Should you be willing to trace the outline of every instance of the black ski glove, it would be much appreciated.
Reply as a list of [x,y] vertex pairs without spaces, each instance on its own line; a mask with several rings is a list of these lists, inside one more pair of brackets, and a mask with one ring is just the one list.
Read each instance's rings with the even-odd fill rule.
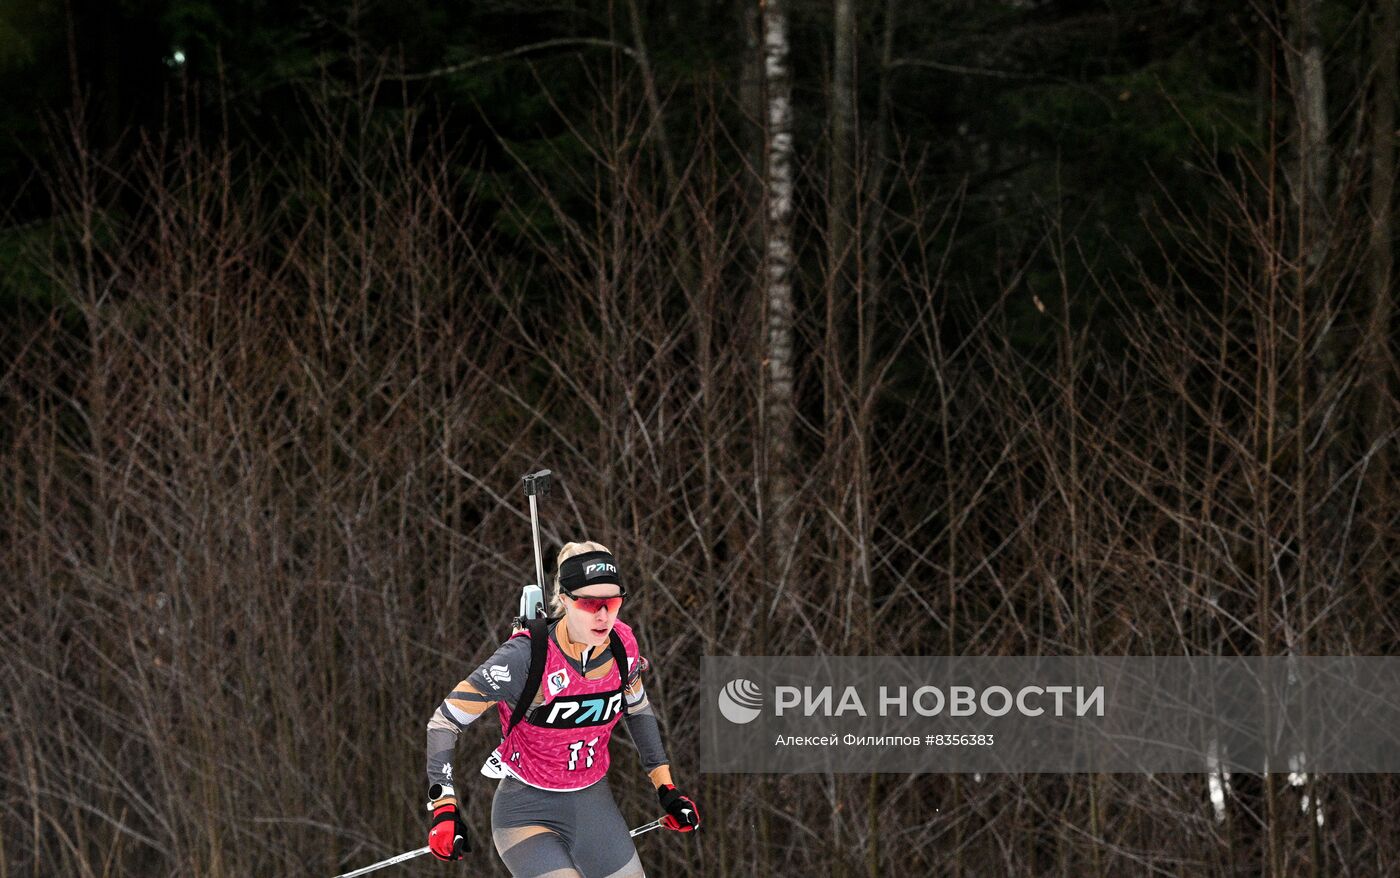
[[698,830],[700,822],[697,808],[693,800],[681,793],[673,785],[667,784],[658,789],[658,796],[661,806],[668,812],[662,823],[667,829],[683,832]]

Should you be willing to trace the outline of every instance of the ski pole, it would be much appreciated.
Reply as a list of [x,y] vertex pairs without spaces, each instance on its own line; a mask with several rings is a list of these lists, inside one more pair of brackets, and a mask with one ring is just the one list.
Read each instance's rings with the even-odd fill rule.
[[630,831],[628,836],[634,837],[661,827],[663,823],[664,818],[660,818],[649,823],[640,826]]
[[[335,878],[353,878],[430,853],[430,847],[425,847],[407,852],[360,869],[337,876]],[[629,836],[634,837],[661,827],[663,823],[664,817],[630,830]]]
[[360,869],[337,876],[335,878],[354,878],[382,868],[412,859],[430,852],[430,847],[425,847],[407,852]]

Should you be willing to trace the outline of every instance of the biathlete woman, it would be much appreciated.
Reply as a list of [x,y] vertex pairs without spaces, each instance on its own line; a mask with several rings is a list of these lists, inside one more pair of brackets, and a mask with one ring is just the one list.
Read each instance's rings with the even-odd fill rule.
[[[450,693],[427,724],[427,775],[432,816],[428,846],[440,860],[460,859],[466,834],[459,812],[452,760],[459,732],[495,706],[503,738],[491,759],[503,775],[493,797],[491,822],[494,845],[512,875],[558,878],[637,878],[645,873],[608,785],[609,741],[614,726],[623,715],[665,812],[664,827],[684,832],[699,828],[700,818],[694,802],[674,787],[656,716],[643,689],[641,674],[647,667],[630,628],[617,618],[626,593],[613,555],[596,542],[567,543],[559,552],[544,666],[538,691],[522,720],[512,727],[511,715],[526,687],[532,652],[529,631],[517,631]],[[625,653],[625,667],[613,657]]]

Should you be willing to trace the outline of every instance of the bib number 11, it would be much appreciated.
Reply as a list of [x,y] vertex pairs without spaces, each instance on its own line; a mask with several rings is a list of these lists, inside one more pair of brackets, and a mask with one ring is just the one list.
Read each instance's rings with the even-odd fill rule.
[[584,747],[588,748],[585,757],[585,767],[590,767],[594,764],[595,748],[599,740],[598,736],[591,739],[577,741],[569,745],[570,755],[568,762],[568,770],[572,771],[576,769],[580,752]]

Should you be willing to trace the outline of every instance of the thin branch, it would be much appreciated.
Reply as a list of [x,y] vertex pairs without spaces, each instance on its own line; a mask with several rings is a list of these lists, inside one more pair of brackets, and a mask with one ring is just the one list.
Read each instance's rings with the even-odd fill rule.
[[402,82],[415,81],[451,75],[491,63],[527,54],[537,50],[566,47],[591,47],[613,49],[623,53],[635,61],[637,57],[636,51],[628,46],[611,40],[587,37],[559,38],[525,45],[500,53],[486,56],[420,73],[385,76],[386,79]]

